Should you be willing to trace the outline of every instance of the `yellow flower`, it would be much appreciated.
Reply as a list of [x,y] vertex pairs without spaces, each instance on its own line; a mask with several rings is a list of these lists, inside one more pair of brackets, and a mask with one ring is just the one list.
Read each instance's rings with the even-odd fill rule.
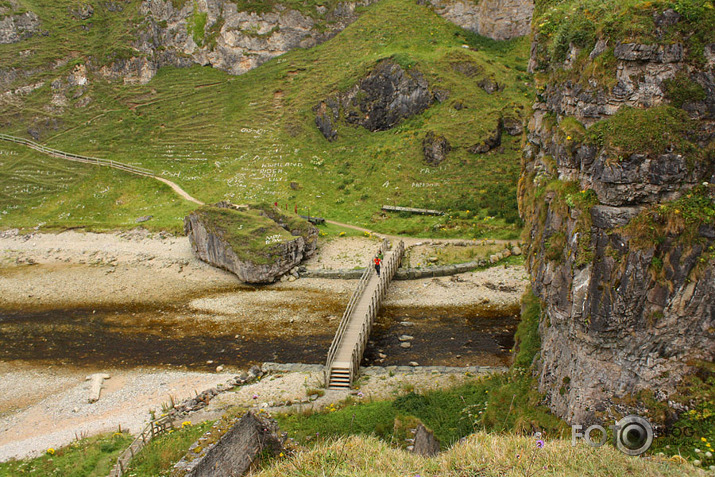
[[705,437],[701,437],[701,441],[703,442],[707,442],[707,439]]
[[49,455],[54,455],[55,453],[55,449],[52,448],[48,448],[46,452]]
[[181,427],[184,428],[191,425],[191,422],[189,421],[184,421],[183,423],[182,421]]
[[567,140],[571,140],[572,139],[570,135],[568,137],[567,135]]
[[284,453],[281,452],[279,455],[279,457],[284,457]]

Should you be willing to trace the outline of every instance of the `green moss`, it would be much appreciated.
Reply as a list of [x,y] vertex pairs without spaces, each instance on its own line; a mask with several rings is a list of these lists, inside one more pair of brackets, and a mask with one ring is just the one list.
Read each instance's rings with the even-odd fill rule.
[[203,46],[205,37],[205,28],[208,17],[208,12],[200,12],[199,9],[198,2],[194,0],[194,10],[187,22],[187,31],[192,37],[194,41],[199,47]]
[[545,258],[550,261],[554,261],[561,262],[564,257],[564,253],[566,246],[566,235],[562,232],[559,231],[550,236],[545,243]]
[[703,87],[699,84],[691,79],[686,75],[682,73],[677,75],[674,79],[668,79],[663,82],[666,97],[670,100],[673,106],[679,108],[688,103],[696,102],[705,100],[707,96]]
[[269,264],[281,253],[280,243],[294,239],[292,235],[274,221],[254,210],[244,211],[207,206],[203,206],[193,212],[200,217],[208,232],[215,234],[228,243],[241,261],[249,261],[258,265]]
[[[594,64],[604,60],[600,57],[593,61],[587,58],[597,39],[605,39],[612,46],[619,43],[668,44],[679,43],[685,46],[686,56],[685,61],[696,66],[705,65],[704,46],[715,41],[715,11],[712,0],[538,0],[532,24],[538,40],[536,51],[537,68],[544,71],[559,70],[572,44],[582,50],[576,66],[569,72],[563,72],[558,77],[582,82],[592,78],[597,79],[603,86],[607,86],[605,82],[614,77],[615,70],[609,67],[607,75],[595,74]],[[680,21],[668,27],[656,28],[654,18],[670,7],[681,15]],[[613,65],[609,58],[608,64]],[[590,74],[583,75],[584,71]]]
[[[702,225],[715,223],[715,206],[708,186],[701,185],[694,188],[678,200],[650,207],[635,217],[625,226],[620,230],[630,239],[629,246],[639,249],[653,248],[662,243],[667,237],[679,243],[691,245],[706,240],[697,233]],[[662,263],[664,257],[657,257]]]
[[586,141],[599,147],[605,148],[613,160],[623,159],[633,154],[645,154],[652,157],[668,152],[673,152],[690,155],[695,158],[702,158],[702,150],[689,140],[687,135],[694,126],[693,121],[688,117],[686,112],[669,106],[659,106],[643,110],[626,107],[620,108],[616,114],[597,123],[588,130]]

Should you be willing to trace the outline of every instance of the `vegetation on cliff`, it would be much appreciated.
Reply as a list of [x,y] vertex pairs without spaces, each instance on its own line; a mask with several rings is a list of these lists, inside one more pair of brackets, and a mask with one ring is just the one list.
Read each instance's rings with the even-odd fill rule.
[[[686,48],[686,60],[695,65],[701,65],[704,61],[704,46],[715,41],[715,9],[711,0],[658,0],[654,1],[632,0],[574,0],[570,1],[556,0],[537,0],[533,23],[533,31],[539,40],[536,59],[540,69],[559,68],[567,58],[573,47],[577,49],[578,56],[572,60],[574,76],[586,63],[598,40],[607,40],[606,51],[591,68],[602,71],[605,76],[615,77],[615,63],[612,49],[619,43],[659,44],[668,45],[681,42]],[[671,23],[663,19],[662,14],[666,9],[671,9],[680,16],[680,22]]]

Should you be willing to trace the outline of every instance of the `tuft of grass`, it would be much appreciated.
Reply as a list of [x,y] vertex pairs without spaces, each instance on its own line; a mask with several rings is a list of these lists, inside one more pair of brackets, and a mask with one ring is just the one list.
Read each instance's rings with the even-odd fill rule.
[[647,477],[691,475],[703,477],[710,474],[687,463],[674,462],[662,458],[640,459],[629,457],[614,448],[607,446],[595,449],[585,445],[572,446],[570,440],[544,439],[544,448],[539,448],[534,438],[512,435],[501,435],[479,432],[467,438],[447,451],[432,458],[427,458],[393,447],[374,437],[356,436],[325,441],[310,449],[301,450],[288,457],[274,461],[272,465],[256,473],[257,477],[285,477],[313,475],[326,475],[333,469],[334,474],[346,477],[409,475],[438,475],[444,477],[480,476],[491,477],[507,477],[549,475],[581,477],[594,476],[624,477],[634,475]]
[[0,477],[14,477],[20,475],[41,475],[45,476],[58,475],[66,477],[103,477],[108,475],[120,453],[133,441],[133,437],[125,433],[116,433],[102,435],[73,442],[68,446],[57,449],[48,449],[44,456],[32,459],[16,460],[0,463]]
[[702,149],[688,139],[687,135],[693,128],[693,121],[688,118],[687,112],[668,106],[658,106],[643,110],[627,107],[620,108],[616,114],[607,119],[598,122],[588,130],[587,137],[588,142],[606,149],[614,160],[620,160],[633,154],[645,154],[651,156],[655,156],[671,151],[691,156],[695,158],[702,158],[703,153]]

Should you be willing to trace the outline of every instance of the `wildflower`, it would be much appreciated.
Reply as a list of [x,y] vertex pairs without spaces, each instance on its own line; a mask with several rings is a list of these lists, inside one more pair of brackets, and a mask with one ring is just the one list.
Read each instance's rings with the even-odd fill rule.
[[49,455],[54,455],[55,453],[55,449],[52,448],[48,448],[46,452]]
[[701,437],[701,441],[703,442],[707,442],[707,439],[705,437]]
[[712,458],[713,455],[712,452],[708,451],[709,452],[705,452],[705,457],[710,458]]
[[545,444],[543,440],[540,439],[536,441],[536,447],[540,449],[544,447]]
[[703,463],[699,460],[694,460],[693,463],[694,466],[698,467]]
[[253,400],[254,398],[254,400],[258,398],[258,395],[254,394],[252,397]]
[[187,427],[191,425],[191,422],[189,421],[183,421],[181,425],[182,429],[183,428]]
[[361,392],[358,392],[357,395],[358,398],[361,398],[365,395]]
[[567,138],[567,140],[571,140],[572,139],[570,135],[568,135]]
[[700,453],[701,451],[701,450],[697,448],[693,450],[696,452],[694,453]]
[[281,452],[279,455],[279,457],[284,457],[284,453]]

